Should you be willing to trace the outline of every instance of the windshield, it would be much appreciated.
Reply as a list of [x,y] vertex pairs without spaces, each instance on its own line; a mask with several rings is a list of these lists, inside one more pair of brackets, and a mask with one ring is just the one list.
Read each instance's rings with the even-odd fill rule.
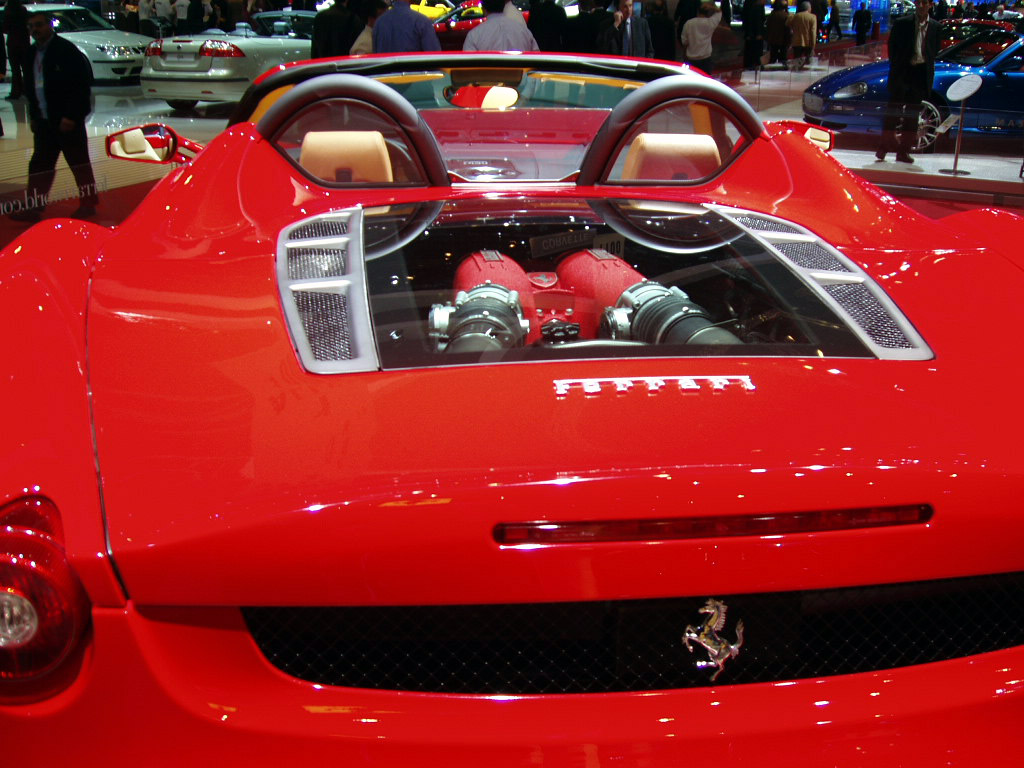
[[92,11],[85,8],[76,8],[72,9],[64,9],[44,12],[53,19],[53,27],[56,32],[60,33],[105,30],[114,30],[115,27]]

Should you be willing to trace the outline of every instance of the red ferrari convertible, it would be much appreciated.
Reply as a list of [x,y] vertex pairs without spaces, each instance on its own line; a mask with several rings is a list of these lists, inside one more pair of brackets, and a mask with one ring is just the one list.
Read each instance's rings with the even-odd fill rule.
[[1024,219],[991,209],[926,220],[834,162],[828,132],[795,122],[765,125],[728,87],[679,66],[636,60],[548,55],[405,55],[303,63],[272,71],[251,87],[225,132],[203,149],[161,125],[142,126],[109,136],[108,153],[131,161],[180,163],[119,228],[57,218],[35,226],[0,254],[3,374],[0,383],[0,732],[9,765],[166,766],[753,766],[831,768],[1017,765],[1024,740],[1024,517],[1018,512],[1024,467],[1005,387],[1024,376],[1024,363],[993,334],[1013,327],[1024,282]]

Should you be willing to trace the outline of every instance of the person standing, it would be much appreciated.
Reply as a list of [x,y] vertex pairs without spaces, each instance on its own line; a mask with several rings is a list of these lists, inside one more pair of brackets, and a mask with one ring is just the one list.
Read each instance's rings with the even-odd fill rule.
[[715,30],[722,20],[722,12],[714,2],[703,2],[698,10],[698,15],[684,23],[681,38],[684,54],[684,60],[690,65],[710,74],[713,68],[712,45],[712,38]]
[[394,0],[391,9],[379,17],[373,28],[373,48],[375,53],[392,53],[426,51],[440,51],[441,47],[432,23],[425,15],[413,10],[407,0]]
[[469,31],[463,45],[464,51],[539,51],[538,44],[534,36],[527,27],[504,12],[505,0],[481,0],[486,16],[485,20]]
[[891,25],[888,43],[889,65],[888,85],[889,99],[883,119],[881,141],[876,153],[877,160],[884,160],[887,152],[895,150],[897,162],[914,163],[909,153],[916,143],[921,102],[931,94],[934,77],[934,61],[939,48],[940,24],[929,16],[933,0],[915,0],[915,11],[897,19]]
[[337,2],[317,13],[313,20],[310,58],[324,58],[349,55],[350,51],[364,29],[365,23],[341,2]]
[[743,56],[743,63],[744,69],[758,69],[761,63],[761,58],[764,51],[765,25],[765,15],[764,0],[745,0],[742,9],[742,29],[744,41]]
[[[841,25],[841,21],[840,10],[837,4],[836,0],[829,0],[828,26],[826,36],[829,42],[833,42],[833,40],[841,40],[843,36]],[[833,32],[837,35],[833,39]]]
[[3,33],[7,35],[7,54],[10,60],[11,72],[11,90],[6,99],[13,100],[21,98],[24,92],[26,58],[31,44],[27,27],[28,13],[21,0],[6,0],[3,24]]
[[564,39],[567,16],[564,8],[551,0],[533,0],[530,4],[529,16],[527,27],[536,41],[540,50],[549,51],[562,51],[567,49]]
[[818,26],[817,18],[811,11],[811,3],[805,0],[800,5],[800,11],[789,18],[788,22],[792,36],[793,53],[799,69],[806,67],[809,63],[816,43]]
[[372,29],[375,24],[377,19],[387,10],[387,6],[383,0],[371,0],[365,7],[367,15],[365,21],[365,25],[350,48],[349,55],[360,55],[373,53],[372,40]]
[[614,14],[613,23],[605,32],[602,39],[603,51],[609,54],[640,58],[650,58],[654,56],[652,40],[649,27],[645,19],[633,15],[633,0],[619,0],[618,11]]
[[852,20],[852,24],[857,46],[866,44],[867,36],[873,24],[872,15],[867,2],[861,2],[860,7],[853,15]]
[[769,64],[781,63],[785,64],[790,43],[790,30],[788,24],[789,14],[786,0],[774,0],[771,13],[767,16],[765,24],[765,39],[769,52]]
[[646,6],[647,20],[650,30],[654,53],[654,58],[670,61],[676,61],[675,25],[669,16],[665,0],[649,0]]
[[28,165],[29,178],[27,194],[28,208],[10,215],[13,220],[28,222],[38,221],[55,177],[55,167],[59,155],[63,154],[77,183],[79,195],[79,207],[73,216],[84,217],[95,215],[98,201],[94,177],[89,158],[86,119],[91,109],[92,74],[88,62],[75,45],[55,33],[49,15],[37,12],[29,14],[28,29],[34,42],[29,51],[29,63],[25,84],[33,142],[33,152]]

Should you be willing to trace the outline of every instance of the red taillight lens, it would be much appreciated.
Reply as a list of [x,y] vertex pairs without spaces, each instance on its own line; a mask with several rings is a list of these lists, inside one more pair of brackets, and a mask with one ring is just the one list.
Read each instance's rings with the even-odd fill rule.
[[223,57],[233,58],[244,57],[244,52],[237,46],[227,41],[210,39],[204,42],[201,47],[199,52],[200,56]]
[[56,508],[49,500],[33,497],[18,500],[0,508],[0,693],[4,683],[27,683],[50,673],[75,650],[84,634],[89,618],[89,603],[83,588],[67,559],[59,536],[60,520]]
[[162,56],[162,40],[158,39],[150,43],[145,50],[145,56]]
[[611,542],[649,541],[742,536],[762,536],[818,532],[925,523],[931,519],[933,509],[926,505],[900,506],[755,515],[633,520],[504,523],[495,526],[494,536],[497,543],[507,546],[535,546]]

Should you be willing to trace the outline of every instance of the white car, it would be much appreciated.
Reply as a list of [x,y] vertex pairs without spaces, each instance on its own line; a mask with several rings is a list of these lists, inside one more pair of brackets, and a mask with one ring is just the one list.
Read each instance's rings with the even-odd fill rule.
[[78,5],[41,3],[25,5],[29,13],[45,13],[52,18],[55,31],[77,46],[90,63],[94,80],[120,80],[139,76],[142,69],[145,49],[151,38],[137,34],[119,30],[93,11]]
[[267,70],[280,64],[310,58],[314,11],[273,11],[254,15],[251,24],[238,24],[232,32],[208,30],[202,34],[165,38],[151,42],[147,49],[141,79],[144,96],[165,100],[174,109],[189,109],[199,102],[238,101],[255,78]]

